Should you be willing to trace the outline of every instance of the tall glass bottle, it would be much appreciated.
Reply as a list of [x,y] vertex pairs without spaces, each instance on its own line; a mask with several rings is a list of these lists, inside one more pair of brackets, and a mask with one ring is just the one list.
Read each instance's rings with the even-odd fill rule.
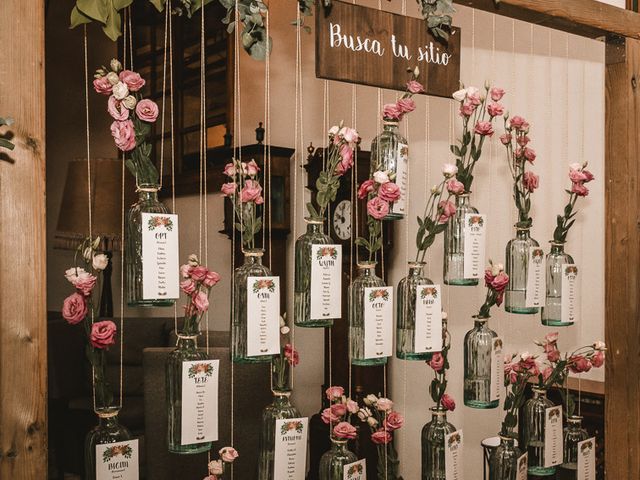
[[332,437],[331,440],[332,445],[330,450],[324,453],[320,461],[319,476],[319,480],[343,480],[344,476],[344,466],[357,461],[358,459],[356,455],[347,449],[347,440],[341,440]]
[[489,463],[489,471],[490,473],[489,480],[517,480],[518,468],[518,458],[521,456],[521,452],[515,444],[515,439],[511,437],[500,435],[500,444],[495,448],[491,452]]
[[423,426],[421,437],[422,471],[421,480],[446,480],[445,459],[445,436],[457,430],[453,425],[447,422],[446,411],[441,407],[431,407],[432,420]]
[[387,357],[365,359],[365,353],[364,309],[365,301],[365,288],[376,287],[384,287],[385,283],[381,278],[377,277],[375,271],[377,262],[363,262],[358,264],[358,276],[352,282],[349,288],[349,347],[351,364],[361,366],[383,365],[387,363]]
[[588,439],[590,434],[582,427],[582,416],[572,416],[567,419],[567,425],[564,430],[564,442],[563,463],[561,468],[569,473],[571,478],[576,478],[577,473],[578,451],[578,443]]
[[408,181],[407,177],[408,171],[408,142],[399,132],[398,125],[398,121],[384,119],[383,131],[372,141],[371,148],[370,173],[371,177],[377,171],[383,171],[387,173],[392,181],[396,183],[400,189],[401,193],[400,200],[392,205],[389,214],[384,217],[384,220],[396,220],[404,218],[404,203],[406,198]]
[[156,184],[143,184],[138,187],[138,201],[130,207],[127,216],[125,259],[126,279],[126,295],[128,307],[156,307],[173,306],[175,299],[143,299],[142,238],[142,213],[152,213],[167,214],[171,213],[167,207],[159,201],[157,193],[160,187]]
[[429,353],[415,353],[415,346],[416,304],[418,285],[433,285],[431,280],[423,276],[424,262],[409,262],[408,267],[409,271],[408,275],[401,280],[398,285],[397,296],[397,317],[396,346],[396,357],[407,360],[427,360]]
[[488,319],[474,318],[474,328],[466,333],[464,340],[464,404],[469,407],[481,409],[489,409],[498,407],[499,400],[491,400],[491,368],[493,360],[493,340],[498,335],[488,327]]
[[115,407],[110,407],[106,408],[98,408],[97,412],[99,424],[87,434],[85,441],[85,480],[96,480],[96,446],[100,445],[109,444],[130,440],[132,437],[128,429],[119,423],[118,417],[120,409]]
[[517,227],[516,233],[516,237],[509,242],[506,247],[506,272],[509,276],[509,282],[505,294],[505,311],[518,314],[534,314],[540,310],[536,307],[526,307],[527,279],[528,275],[529,253],[530,247],[538,247],[539,243],[534,239],[531,238],[529,228],[523,228]]
[[455,199],[456,207],[456,213],[448,222],[444,234],[444,283],[448,285],[467,286],[473,286],[478,285],[478,279],[468,278],[464,278],[464,254],[465,250],[464,239],[465,225],[464,227],[465,214],[478,213],[478,210],[470,204],[470,193],[457,195]]
[[545,420],[546,409],[555,405],[547,398],[546,389],[533,387],[533,397],[526,402],[524,408],[524,414],[522,426],[523,430],[522,438],[523,442],[523,447],[527,449],[528,455],[528,473],[532,475],[545,476],[555,475],[556,467],[544,467],[544,460]]
[[328,245],[333,243],[332,238],[323,233],[323,219],[318,219],[304,218],[307,225],[306,233],[302,235],[296,240],[295,247],[295,288],[294,311],[294,322],[296,326],[307,327],[328,327],[333,325],[333,319],[311,319],[311,313],[310,303],[311,297],[311,285],[312,279],[311,275],[312,249],[312,245]]
[[271,360],[271,355],[251,356],[247,356],[247,330],[248,326],[247,315],[247,300],[248,296],[247,285],[247,279],[250,277],[267,277],[272,275],[269,269],[262,264],[262,257],[264,253],[262,249],[253,249],[244,251],[244,264],[235,269],[232,308],[232,361],[235,363],[265,363]]
[[206,352],[198,349],[197,338],[199,334],[198,317],[196,315],[189,317],[185,317],[182,327],[177,333],[178,339],[176,347],[167,357],[166,368],[166,387],[168,419],[168,451],[177,454],[196,454],[210,450],[212,443],[208,442],[192,444],[183,444],[181,436],[182,424],[182,380],[183,362],[210,359]]
[[551,242],[551,251],[546,257],[546,295],[545,306],[541,309],[542,313],[542,324],[548,326],[569,326],[574,323],[562,321],[562,279],[563,275],[562,268],[564,264],[574,264],[573,258],[564,252],[564,243],[559,243]]

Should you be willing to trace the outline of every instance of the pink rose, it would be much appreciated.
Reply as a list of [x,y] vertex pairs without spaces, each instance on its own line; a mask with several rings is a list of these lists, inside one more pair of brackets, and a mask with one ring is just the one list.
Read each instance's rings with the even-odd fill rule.
[[395,430],[399,429],[403,426],[404,422],[404,418],[399,412],[393,411],[386,415],[384,422],[384,427],[389,430]]
[[604,351],[598,351],[592,356],[591,360],[591,364],[596,368],[599,368],[603,366],[605,358],[605,354]]
[[439,223],[442,224],[446,223],[449,219],[451,217],[456,214],[456,208],[454,204],[450,201],[441,200],[438,205],[440,211],[442,212],[438,220]]
[[397,184],[392,182],[388,182],[381,185],[378,190],[378,196],[383,200],[387,202],[395,202],[401,197],[401,193],[400,189]]
[[79,323],[84,320],[88,312],[87,304],[84,296],[76,292],[66,298],[63,303],[62,312],[63,318],[70,324],[74,325]]
[[377,220],[381,220],[387,215],[388,215],[390,210],[389,203],[385,201],[379,197],[374,197],[367,202],[367,211],[370,216]]
[[330,386],[325,392],[327,399],[331,401],[339,399],[344,395],[344,391],[343,387],[337,386]]
[[330,408],[331,414],[336,417],[343,417],[347,412],[347,406],[341,403],[336,403],[330,406]]
[[476,106],[469,102],[465,102],[460,105],[460,116],[468,117],[472,115],[476,109]]
[[455,178],[451,178],[446,184],[447,189],[449,193],[456,195],[464,193],[465,188],[463,184]]
[[548,343],[555,343],[557,342],[559,337],[559,333],[557,332],[553,332],[546,335],[545,336],[545,341]]
[[262,188],[258,181],[254,180],[246,180],[245,184],[240,193],[242,203],[253,202],[257,204],[262,203],[261,198]]
[[449,395],[445,393],[445,394],[442,395],[441,400],[441,404],[444,409],[448,411],[454,411],[456,407],[456,405],[454,399]]
[[227,183],[222,184],[221,191],[224,196],[231,197],[235,194],[236,190],[236,183],[234,182],[227,182]]
[[237,451],[232,447],[224,447],[219,451],[220,459],[227,463],[232,463],[239,455]]
[[393,401],[387,398],[382,397],[377,400],[376,404],[376,408],[380,411],[385,412],[390,411],[393,407]]
[[208,296],[203,292],[198,292],[192,299],[193,304],[199,313],[203,313],[206,312],[209,306]]
[[191,271],[191,278],[192,278],[196,281],[202,281],[204,280],[206,276],[208,271],[206,267],[201,265],[194,267]]
[[361,184],[358,190],[358,197],[359,199],[363,199],[367,197],[369,193],[373,192],[374,191],[375,181],[372,179],[368,179]]
[[491,282],[491,288],[498,293],[502,293],[505,289],[509,281],[509,276],[505,272],[501,272],[495,276]]
[[117,329],[115,323],[110,320],[103,320],[105,321],[96,322],[92,324],[90,336],[90,341],[94,348],[103,349],[115,344],[115,336]]
[[492,136],[494,132],[492,123],[488,121],[479,121],[476,125],[474,131],[476,133],[482,136]]
[[358,403],[349,398],[346,402],[346,407],[348,412],[352,414],[356,414],[358,412],[359,408]]
[[526,135],[518,135],[516,140],[519,146],[520,145],[521,147],[525,147],[530,141],[529,137]]
[[144,99],[137,103],[136,108],[136,113],[139,119],[145,122],[150,123],[155,122],[158,116],[158,107],[156,103],[148,99]]
[[235,165],[232,163],[227,163],[224,168],[223,173],[228,176],[231,177],[235,176],[237,172]]
[[512,140],[512,135],[507,133],[504,134],[500,136],[500,140],[503,145],[508,145]]
[[391,442],[392,438],[392,436],[390,432],[384,429],[379,429],[379,430],[375,432],[371,435],[371,439],[374,444],[387,444]]
[[475,87],[468,87],[467,92],[466,99],[473,104],[473,105],[478,106],[482,103],[482,101],[479,90]]
[[384,105],[383,110],[383,118],[386,120],[396,121],[401,119],[402,115],[402,111],[397,104],[393,103],[394,104],[388,104]]
[[111,133],[114,139],[116,146],[122,151],[131,151],[136,147],[135,136],[135,129],[131,120],[127,120],[123,121],[114,121],[111,125]]
[[410,98],[405,98],[407,99],[400,99],[397,101],[397,105],[400,110],[403,114],[408,113],[409,113],[415,110],[416,106],[414,100]]
[[129,119],[129,110],[122,107],[121,101],[118,101],[114,96],[110,96],[108,100],[108,104],[107,106],[108,112],[115,120],[122,121]]
[[260,169],[256,162],[252,159],[250,162],[242,164],[244,172],[246,175],[253,176],[257,175],[260,170]]
[[551,367],[546,367],[542,372],[543,381],[546,382],[551,376],[553,372],[553,368]]
[[517,130],[521,130],[528,131],[529,127],[529,124],[523,117],[519,116],[514,116],[510,121],[510,128],[514,128]]
[[340,150],[341,160],[336,167],[336,173],[340,176],[344,175],[353,165],[353,151],[348,144],[343,144]]
[[207,271],[207,273],[203,281],[204,285],[209,288],[213,287],[214,286],[219,282],[221,277],[220,276],[217,272],[211,271]]
[[97,280],[95,276],[86,272],[82,272],[71,282],[77,290],[85,296],[89,296],[96,284]]
[[430,366],[434,371],[439,372],[441,371],[444,366],[445,361],[444,356],[440,353],[442,352],[437,352],[432,355],[432,359],[428,362]]
[[492,87],[490,90],[490,96],[492,100],[496,102],[501,100],[505,93],[505,90],[501,88],[497,87]]
[[590,182],[590,181],[594,180],[595,177],[594,176],[589,170],[583,169],[582,171],[583,175],[587,178],[583,181],[586,183]]
[[591,368],[591,364],[588,359],[581,355],[580,355],[570,357],[568,364],[569,364],[569,370],[574,373],[579,373],[588,372]]
[[491,117],[501,116],[504,112],[504,106],[498,103],[492,103],[487,106],[487,111]]
[[572,187],[571,192],[574,193],[579,196],[586,196],[590,193],[589,192],[588,188],[581,183],[573,183]]
[[180,282],[180,287],[182,291],[188,295],[190,295],[195,292],[196,286],[195,282],[191,279],[187,279]]
[[326,408],[322,411],[321,416],[321,418],[325,424],[336,423],[340,420],[332,411],[331,408]]
[[414,80],[410,80],[407,84],[407,89],[410,93],[414,94],[418,94],[424,92],[424,88],[422,84]]
[[189,278],[193,267],[187,264],[180,266],[180,273],[183,278]]
[[97,93],[105,95],[111,95],[113,86],[106,76],[94,79],[93,82],[94,89]]
[[525,189],[531,192],[538,188],[539,184],[539,178],[535,173],[528,171],[523,174],[523,184]]
[[120,81],[126,84],[129,90],[130,91],[135,92],[141,89],[146,83],[144,79],[137,73],[130,70],[124,70],[120,72],[119,77]]
[[359,142],[360,138],[358,133],[355,129],[348,127],[343,127],[339,130],[339,134],[349,145],[352,148]]
[[356,428],[351,425],[350,423],[346,422],[340,422],[334,427],[333,431],[335,436],[340,439],[355,439],[357,434]]
[[545,348],[545,352],[547,356],[548,361],[554,363],[558,362],[560,359],[560,351],[552,345],[549,345],[550,348]]
[[587,177],[583,172],[579,170],[575,170],[571,169],[569,173],[569,179],[574,183],[581,183],[586,181]]
[[524,147],[524,155],[525,159],[532,163],[536,160],[536,155],[535,150],[534,150],[528,147]]

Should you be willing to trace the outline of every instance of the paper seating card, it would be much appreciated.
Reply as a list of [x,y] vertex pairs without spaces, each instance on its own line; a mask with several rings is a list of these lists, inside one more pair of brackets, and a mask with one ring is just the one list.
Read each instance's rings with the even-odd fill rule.
[[172,214],[141,213],[142,227],[142,260],[143,300],[154,300],[175,299],[179,298],[179,252],[178,215]]
[[483,278],[485,267],[487,215],[471,213],[465,214],[463,227],[464,233],[464,279]]
[[594,436],[577,444],[578,451],[577,468],[577,480],[596,480],[596,440]]
[[198,360],[196,361],[186,361],[182,363],[182,397],[181,420],[181,445],[187,445],[218,441],[218,394],[219,360]]
[[387,357],[392,355],[393,323],[393,287],[369,287],[364,289],[364,359]]
[[544,307],[546,294],[546,261],[544,251],[539,247],[529,247],[528,257],[528,264],[525,305],[527,308],[534,307]]
[[491,374],[490,395],[490,401],[500,400],[500,392],[504,382],[503,378],[504,370],[503,340],[499,337],[494,337],[492,345]]
[[580,300],[580,279],[578,275],[579,269],[577,265],[573,264],[562,264],[562,282],[561,293],[562,297],[561,302],[561,318],[562,322],[574,323],[578,320]]
[[138,447],[138,440],[135,439],[116,443],[103,444],[96,445],[96,480],[139,480]]
[[280,354],[280,285],[279,276],[271,277],[247,277],[247,357]]
[[550,407],[545,410],[545,424],[544,447],[544,468],[560,465],[563,461],[563,429],[562,406]]
[[336,319],[341,318],[341,309],[342,303],[341,299],[342,285],[342,245],[325,245],[313,244],[311,247],[311,269],[310,318],[313,320]]
[[464,480],[464,475],[463,441],[463,430],[458,430],[445,436],[445,476],[446,480]]
[[419,285],[417,289],[415,311],[415,328],[414,349],[415,353],[434,352],[441,352],[443,346],[441,292],[440,285]]
[[352,463],[348,464],[343,467],[343,480],[366,480],[366,459],[362,459]]
[[400,190],[400,198],[392,204],[391,213],[405,215],[408,184],[408,151],[409,153],[408,145],[403,143],[398,143],[397,148],[397,160],[396,177],[394,181]]
[[307,451],[308,422],[308,418],[298,418],[296,419],[288,419],[276,420],[275,431],[274,474],[273,478],[280,480],[305,480]]

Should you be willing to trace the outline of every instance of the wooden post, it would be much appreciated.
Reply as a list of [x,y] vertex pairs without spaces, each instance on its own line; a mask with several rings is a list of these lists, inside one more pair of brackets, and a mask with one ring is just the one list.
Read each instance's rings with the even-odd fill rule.
[[640,40],[627,39],[616,43],[607,43],[605,84],[606,94],[605,119],[605,173],[606,181],[605,208],[606,216],[605,301],[606,305],[605,336],[608,349],[606,367],[605,398],[605,466],[607,479],[640,479],[640,381],[638,374],[640,365],[640,116]]
[[42,479],[47,477],[46,416],[46,388],[47,382],[45,204],[45,161],[44,30],[44,2],[37,0],[3,1],[0,8],[0,116],[14,118],[15,124],[9,129],[14,135],[15,151],[1,151],[0,159],[0,478],[10,480]]

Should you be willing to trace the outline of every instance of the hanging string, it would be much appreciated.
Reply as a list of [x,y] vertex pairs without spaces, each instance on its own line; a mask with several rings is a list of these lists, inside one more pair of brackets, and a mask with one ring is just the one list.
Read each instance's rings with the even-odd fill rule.
[[169,8],[165,8],[165,20],[163,52],[163,67],[162,82],[161,123],[160,159],[160,170],[159,174],[160,184],[160,188],[162,187],[164,166],[165,120],[166,87],[167,75],[167,63],[168,41],[168,33],[169,29],[168,25],[170,16],[170,12]]

